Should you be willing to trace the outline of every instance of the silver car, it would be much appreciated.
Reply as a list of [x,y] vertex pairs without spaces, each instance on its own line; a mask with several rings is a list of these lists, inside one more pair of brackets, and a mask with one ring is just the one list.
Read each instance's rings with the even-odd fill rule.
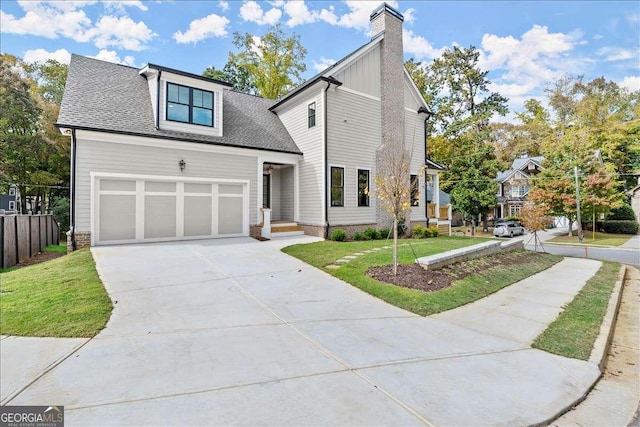
[[501,222],[496,224],[493,232],[495,237],[512,237],[516,235],[522,235],[526,232],[520,223],[513,221],[508,221],[506,222]]

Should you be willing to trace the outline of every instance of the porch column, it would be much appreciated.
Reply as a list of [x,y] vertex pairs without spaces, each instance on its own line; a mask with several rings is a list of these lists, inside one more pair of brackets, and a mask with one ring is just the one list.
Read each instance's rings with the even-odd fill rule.
[[440,207],[439,186],[439,173],[438,175],[437,173],[433,175],[433,184],[432,189],[433,199],[433,203],[435,203],[435,217],[438,218],[440,217],[440,210],[439,212]]

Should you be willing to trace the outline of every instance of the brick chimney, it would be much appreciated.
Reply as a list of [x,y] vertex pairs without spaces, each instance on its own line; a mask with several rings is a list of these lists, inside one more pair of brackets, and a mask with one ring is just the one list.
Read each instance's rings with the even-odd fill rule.
[[[403,147],[405,138],[404,131],[404,62],[402,28],[404,16],[386,3],[382,3],[379,7],[374,10],[370,16],[372,28],[372,34],[374,38],[384,32],[383,38],[380,45],[380,70],[381,126],[381,138],[382,144],[377,154],[377,167],[380,172],[380,159],[387,150],[396,151]],[[378,227],[387,227],[389,218],[379,202],[376,214]]]

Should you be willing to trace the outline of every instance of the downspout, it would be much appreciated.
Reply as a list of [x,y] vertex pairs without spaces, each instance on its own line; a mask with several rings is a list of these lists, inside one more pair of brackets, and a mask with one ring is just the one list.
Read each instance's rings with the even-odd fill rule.
[[160,109],[160,82],[162,71],[163,70],[158,70],[157,82],[156,105],[156,110],[155,127],[157,131],[159,129]]
[[76,148],[77,144],[76,139],[76,129],[72,127],[71,132],[71,186],[70,193],[71,203],[70,224],[70,228],[71,250],[74,251],[78,248],[77,247],[75,236],[75,221],[76,189],[75,190],[76,182]]
[[329,181],[328,158],[328,133],[327,129],[328,125],[327,120],[328,112],[327,103],[327,93],[331,85],[331,81],[327,81],[327,86],[324,91],[323,96],[323,104],[324,116],[323,120],[324,128],[324,144],[325,176],[325,189],[324,187],[325,195],[325,203],[324,210],[326,227],[325,228],[325,240],[328,240],[329,236],[329,229],[330,225],[328,216],[328,212],[329,200],[331,195],[329,189]]

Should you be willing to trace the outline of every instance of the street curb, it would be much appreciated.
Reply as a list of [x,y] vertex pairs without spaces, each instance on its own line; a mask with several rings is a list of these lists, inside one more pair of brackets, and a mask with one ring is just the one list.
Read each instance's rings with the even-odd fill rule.
[[605,369],[607,361],[607,354],[610,347],[614,332],[622,296],[622,287],[626,275],[627,269],[626,265],[622,265],[618,274],[618,278],[615,282],[605,315],[602,322],[599,334],[594,343],[594,347],[587,362],[597,365],[601,373],[599,377],[585,390],[584,394],[562,410],[553,416],[544,421],[528,426],[529,427],[537,427],[548,426],[578,405],[587,399],[589,395],[601,379]]
[[592,363],[598,364],[600,371],[604,373],[607,361],[607,356],[611,343],[616,324],[623,291],[622,289],[627,271],[627,267],[622,265],[619,272],[618,277],[613,289],[603,321],[601,325],[600,332],[594,344],[594,346],[588,361]]
[[[545,245],[563,247],[587,248],[598,249],[612,249],[626,251],[636,251],[639,249],[620,246],[603,245],[593,244],[566,243],[562,242],[553,242],[547,241],[543,244]],[[528,244],[531,245],[531,243]]]

